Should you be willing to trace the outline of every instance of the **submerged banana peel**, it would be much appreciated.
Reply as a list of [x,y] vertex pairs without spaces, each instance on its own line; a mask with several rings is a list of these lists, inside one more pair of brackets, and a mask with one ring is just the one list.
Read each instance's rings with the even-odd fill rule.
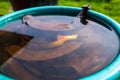
[[76,35],[62,36],[64,35],[58,35],[57,37],[57,41],[51,43],[52,45],[56,45],[57,46],[61,45],[66,41],[70,40],[74,40],[77,39],[78,36]]
[[78,35],[74,34],[76,35],[70,35],[66,36],[62,35],[57,35],[57,40],[52,42],[42,42],[38,44],[38,45],[33,42],[32,44],[31,42],[32,46],[31,44],[32,49],[34,46],[34,48],[45,49],[54,48],[59,46],[63,44],[67,41],[72,40],[76,40],[78,37]]

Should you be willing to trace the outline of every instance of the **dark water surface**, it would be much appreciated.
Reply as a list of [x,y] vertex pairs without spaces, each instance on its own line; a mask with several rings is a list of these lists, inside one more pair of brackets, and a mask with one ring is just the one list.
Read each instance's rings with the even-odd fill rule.
[[[98,71],[105,67],[112,62],[117,55],[117,54],[119,50],[119,39],[114,30],[110,30],[106,28],[101,25],[89,20],[88,19],[88,24],[86,25],[81,24],[78,18],[74,17],[66,16],[39,16],[34,18],[39,20],[34,24],[38,25],[40,26],[35,26],[38,28],[36,28],[22,24],[22,21],[20,20],[17,21],[9,24],[0,29],[0,66],[0,71],[4,74],[11,77],[16,79],[17,80],[73,80],[89,75]],[[70,30],[68,26],[72,27]],[[72,23],[70,22],[75,21]],[[64,30],[59,30],[62,29]]]

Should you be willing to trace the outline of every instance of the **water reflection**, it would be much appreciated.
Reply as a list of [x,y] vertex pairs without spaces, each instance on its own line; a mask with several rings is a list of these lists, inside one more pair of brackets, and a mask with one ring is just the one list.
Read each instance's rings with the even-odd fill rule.
[[[1,62],[1,64],[0,71],[6,75],[16,79],[19,80],[74,80],[91,74],[96,72],[105,67],[112,62],[116,56],[118,52],[119,48],[119,41],[118,37],[114,31],[115,30],[109,31],[111,30],[107,29],[101,25],[89,20],[87,21],[89,21],[88,25],[82,25],[77,18],[74,18],[75,21],[73,25],[72,23],[73,29],[69,31],[40,30],[23,24],[22,25],[21,21],[17,21],[2,28],[0,32],[0,37],[1,37],[0,41],[1,45],[1,49],[0,50],[3,56],[7,54],[6,58],[7,56],[6,62]],[[39,20],[51,23],[70,23],[73,18],[74,17],[64,16],[41,16],[39,17],[35,17],[39,19]],[[43,24],[48,27],[50,26],[48,25]],[[8,34],[3,34],[3,33],[7,33]],[[0,57],[1,60],[3,57]]]

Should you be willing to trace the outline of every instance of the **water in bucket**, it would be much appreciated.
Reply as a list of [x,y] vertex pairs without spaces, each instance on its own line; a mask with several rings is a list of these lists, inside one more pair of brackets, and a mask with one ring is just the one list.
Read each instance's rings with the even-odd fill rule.
[[[56,15],[52,16],[51,15],[47,15],[45,16],[39,16],[31,17],[26,24],[22,22],[24,21],[20,20],[16,21],[9,24],[0,29],[0,40],[1,46],[0,53],[0,65],[1,63],[0,70],[1,72],[6,75],[17,80],[40,80],[38,79],[45,80],[73,80],[84,77],[88,75],[92,74],[100,70],[110,64],[114,59],[116,57],[119,50],[119,40],[117,35],[113,29],[110,30],[104,26],[95,22],[95,21],[87,19],[88,23],[87,25],[81,24],[79,18],[70,16],[60,16]],[[30,23],[32,22],[33,24]]]

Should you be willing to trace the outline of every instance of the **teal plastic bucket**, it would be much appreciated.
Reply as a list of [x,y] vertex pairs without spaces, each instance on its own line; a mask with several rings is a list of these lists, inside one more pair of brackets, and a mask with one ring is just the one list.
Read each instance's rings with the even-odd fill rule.
[[[81,12],[81,8],[74,7],[62,6],[46,6],[42,7],[36,7],[22,10],[18,11],[15,12],[4,16],[0,17],[0,27],[1,27],[7,24],[22,18],[24,16],[29,14],[32,15],[63,15],[76,16],[79,12],[80,10]],[[113,62],[103,69],[98,72],[97,72],[93,74],[79,79],[80,80],[99,80],[97,79],[102,80],[113,80],[117,78],[120,74],[120,53],[118,53],[118,55],[114,60]],[[100,13],[90,10],[87,13],[88,16],[91,17],[96,20],[103,24],[108,26],[112,28],[117,32],[118,36],[120,36],[120,26],[117,22],[106,16]],[[15,80],[10,78],[9,77],[2,74],[0,74],[0,80]]]

